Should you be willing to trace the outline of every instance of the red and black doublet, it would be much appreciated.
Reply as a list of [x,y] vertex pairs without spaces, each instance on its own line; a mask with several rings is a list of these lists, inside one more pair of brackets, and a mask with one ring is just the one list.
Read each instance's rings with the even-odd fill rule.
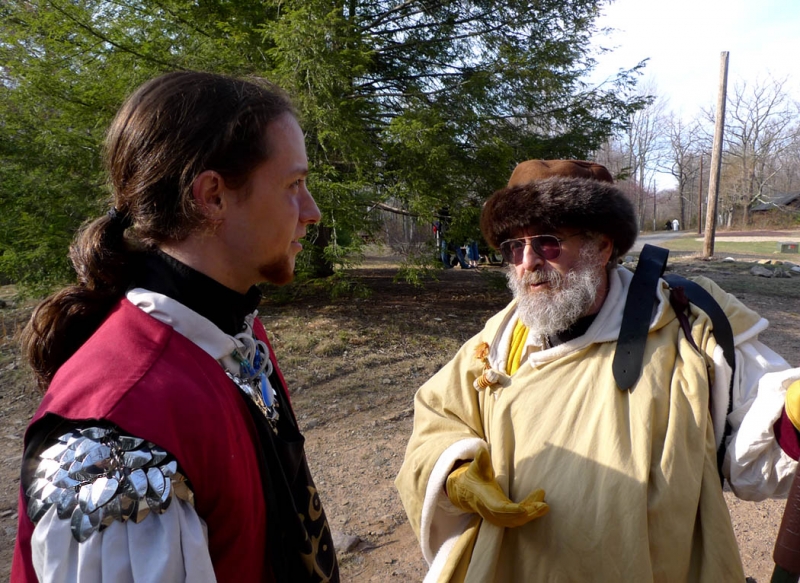
[[[280,416],[274,426],[228,376],[218,361],[183,335],[122,298],[90,339],[59,369],[26,433],[18,535],[12,572],[12,583],[35,581],[30,543],[34,525],[27,515],[26,486],[32,481],[29,467],[50,439],[70,428],[97,423],[152,442],[172,455],[192,490],[197,514],[207,524],[209,552],[218,581],[255,582],[269,581],[314,582],[339,580],[338,569],[328,524],[307,465],[301,436],[289,401],[286,385],[270,346],[268,355],[273,367],[268,383],[275,388]],[[169,296],[206,317],[228,334],[241,332],[244,313],[252,312],[261,296],[255,289],[245,297],[163,255],[149,256],[146,269],[136,285]],[[253,336],[267,343],[265,330],[257,319],[253,325]]]

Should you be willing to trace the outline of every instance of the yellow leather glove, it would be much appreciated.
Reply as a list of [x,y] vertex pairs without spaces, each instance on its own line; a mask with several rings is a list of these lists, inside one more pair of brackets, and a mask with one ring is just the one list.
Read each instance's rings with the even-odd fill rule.
[[799,380],[792,383],[788,388],[785,399],[785,408],[787,415],[794,426],[800,432],[800,380]]
[[521,502],[515,503],[506,496],[496,481],[489,453],[483,448],[471,463],[463,465],[451,472],[447,479],[446,490],[449,500],[458,508],[464,511],[477,513],[484,519],[492,524],[507,528],[519,527],[549,512],[549,505],[543,502],[545,494],[541,489],[536,490]]

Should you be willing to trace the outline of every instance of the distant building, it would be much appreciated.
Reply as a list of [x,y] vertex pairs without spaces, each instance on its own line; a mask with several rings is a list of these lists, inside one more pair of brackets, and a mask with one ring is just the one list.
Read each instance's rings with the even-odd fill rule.
[[777,193],[768,197],[764,197],[762,202],[754,203],[750,209],[752,213],[756,213],[774,211],[779,211],[796,213],[800,211],[800,191],[796,191],[791,193]]

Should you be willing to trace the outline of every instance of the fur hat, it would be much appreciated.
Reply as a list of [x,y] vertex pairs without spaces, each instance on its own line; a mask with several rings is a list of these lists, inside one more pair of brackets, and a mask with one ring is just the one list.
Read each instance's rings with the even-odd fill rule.
[[521,185],[555,176],[572,177],[598,180],[613,183],[613,179],[609,171],[602,165],[592,162],[577,160],[528,160],[517,165],[513,172],[508,184],[509,187]]
[[523,229],[531,228],[546,232],[567,227],[604,234],[610,237],[614,243],[614,258],[621,256],[632,247],[638,232],[637,221],[632,204],[619,189],[613,186],[613,178],[604,166],[590,162],[567,160],[531,160],[520,164],[516,167],[507,187],[494,193],[485,204],[481,216],[481,230],[486,241],[496,249],[505,240],[518,236]]

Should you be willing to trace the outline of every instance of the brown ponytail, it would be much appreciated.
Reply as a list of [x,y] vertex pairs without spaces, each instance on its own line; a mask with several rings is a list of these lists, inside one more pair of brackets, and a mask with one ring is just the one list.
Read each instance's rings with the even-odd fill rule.
[[78,276],[78,283],[67,287],[44,300],[35,310],[22,335],[23,350],[34,372],[40,389],[45,390],[57,370],[91,335],[99,326],[111,308],[125,292],[132,276],[135,252],[131,251],[124,239],[124,229],[112,218],[105,216],[86,224],[76,237],[70,249],[70,258]]
[[77,235],[69,251],[78,282],[50,296],[37,307],[23,333],[22,345],[40,388],[45,391],[59,367],[93,334],[130,285],[143,252],[161,242],[181,240],[204,225],[203,217],[195,205],[191,190],[195,177],[205,170],[216,170],[235,188],[245,184],[253,170],[267,159],[277,144],[271,144],[267,135],[267,125],[282,115],[294,113],[291,102],[278,87],[259,79],[244,80],[210,73],[176,72],[160,76],[144,84],[129,97],[110,126],[105,143],[105,160],[115,208],[107,215],[87,223]]

